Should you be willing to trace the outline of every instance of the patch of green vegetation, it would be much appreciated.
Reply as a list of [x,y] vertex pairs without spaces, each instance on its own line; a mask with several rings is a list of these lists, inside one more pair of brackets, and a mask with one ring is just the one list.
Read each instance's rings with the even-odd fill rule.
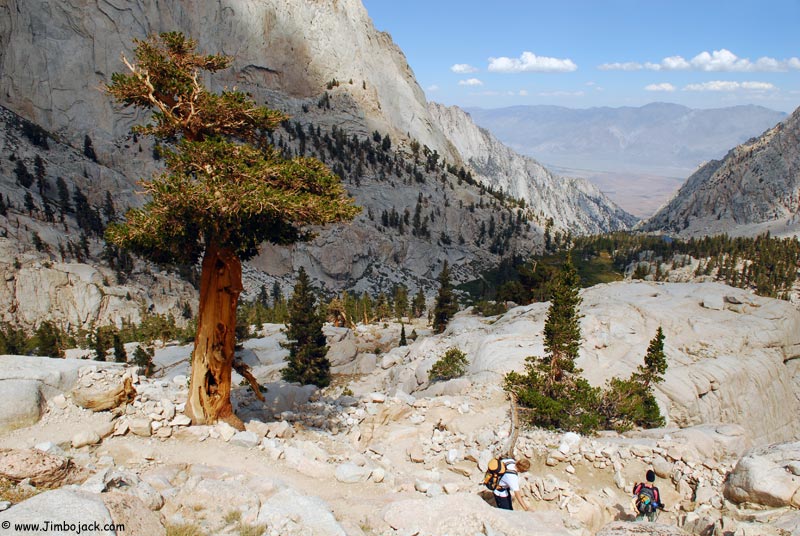
[[440,381],[452,379],[458,377],[463,376],[466,371],[468,361],[464,352],[457,348],[449,348],[446,352],[440,359],[435,362],[429,372],[429,377],[431,381]]

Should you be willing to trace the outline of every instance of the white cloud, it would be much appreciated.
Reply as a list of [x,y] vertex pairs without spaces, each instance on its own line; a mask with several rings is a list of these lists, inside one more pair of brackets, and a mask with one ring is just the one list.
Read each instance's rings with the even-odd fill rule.
[[763,91],[769,91],[777,89],[773,84],[769,83],[761,82],[742,82],[741,85],[742,89],[750,90]]
[[482,81],[476,78],[469,78],[471,79],[461,80],[457,84],[464,86],[479,86],[484,85]]
[[647,62],[643,64],[635,62],[624,62],[606,63],[597,67],[601,70],[615,70],[632,71],[645,69],[659,71],[691,70],[709,72],[773,72],[786,71],[792,69],[800,70],[800,59],[796,57],[783,60],[767,57],[761,57],[754,62],[747,58],[741,58],[725,48],[711,52],[703,51],[689,60],[679,55],[666,57],[658,63]]
[[629,62],[621,63],[618,62],[614,63],[608,63],[598,66],[598,70],[616,70],[629,71],[640,70],[643,68],[642,64],[634,62]]
[[727,81],[711,81],[699,84],[690,84],[684,87],[684,91],[703,91],[730,92],[742,90],[753,91],[771,91],[777,89],[774,85],[770,83],[750,81],[743,82]]
[[661,83],[657,84],[652,84],[648,85],[644,88],[646,91],[665,92],[672,92],[676,90],[675,86],[669,83]]
[[542,56],[538,56],[531,52],[524,51],[519,58],[499,57],[490,57],[488,69],[491,72],[510,73],[533,72],[569,72],[577,70],[577,65],[570,59],[562,59]]
[[528,91],[524,89],[523,89],[518,92],[519,97],[520,96],[528,96]]
[[466,74],[478,72],[479,69],[475,67],[468,64],[455,64],[449,69],[453,72],[459,74]]
[[426,91],[431,92],[435,92],[439,90],[440,88],[438,85],[434,84],[432,85],[427,87],[426,90]]

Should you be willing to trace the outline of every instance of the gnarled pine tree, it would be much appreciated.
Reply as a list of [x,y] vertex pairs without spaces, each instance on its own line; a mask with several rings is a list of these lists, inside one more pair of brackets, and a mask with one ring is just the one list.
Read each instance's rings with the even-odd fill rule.
[[263,241],[286,244],[310,237],[301,227],[351,220],[359,210],[347,196],[337,176],[318,160],[307,158],[286,159],[265,142],[265,133],[277,127],[286,115],[254,103],[246,94],[232,89],[213,94],[200,82],[203,70],[212,73],[231,66],[231,57],[197,54],[195,42],[177,31],[135,41],[135,62],[123,58],[129,73],[115,73],[105,90],[116,100],[125,105],[152,111],[149,123],[134,127],[133,132],[152,136],[160,143],[176,142],[165,154],[166,172],[142,184],[150,199],[142,208],[129,210],[125,222],[108,227],[107,239],[157,262],[195,263],[203,255],[197,331],[192,359],[192,374],[186,412],[194,424],[208,424],[222,420],[242,430],[242,422],[233,414],[230,398],[238,298],[242,290],[241,261],[255,254]]

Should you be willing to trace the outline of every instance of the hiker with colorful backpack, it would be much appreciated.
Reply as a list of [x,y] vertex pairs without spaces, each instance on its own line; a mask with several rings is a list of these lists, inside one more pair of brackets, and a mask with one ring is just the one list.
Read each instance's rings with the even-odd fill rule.
[[654,485],[655,477],[654,471],[648,470],[646,474],[646,482],[637,484],[633,490],[633,505],[636,516],[636,521],[644,521],[645,517],[649,522],[654,522],[657,516],[658,510],[664,508],[658,488]]
[[522,509],[527,511],[530,509],[520,493],[519,478],[518,473],[529,471],[530,463],[526,458],[517,461],[512,458],[496,458],[489,461],[483,484],[493,492],[497,508],[513,510],[512,502],[516,501]]

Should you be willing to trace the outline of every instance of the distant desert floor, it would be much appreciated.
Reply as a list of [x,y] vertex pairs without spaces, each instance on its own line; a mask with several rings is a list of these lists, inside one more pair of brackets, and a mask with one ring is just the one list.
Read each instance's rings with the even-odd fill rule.
[[674,195],[692,171],[688,170],[684,176],[667,176],[643,172],[613,171],[600,171],[552,166],[546,166],[556,173],[564,176],[585,178],[595,185],[605,194],[627,212],[639,218],[646,218],[651,216]]

